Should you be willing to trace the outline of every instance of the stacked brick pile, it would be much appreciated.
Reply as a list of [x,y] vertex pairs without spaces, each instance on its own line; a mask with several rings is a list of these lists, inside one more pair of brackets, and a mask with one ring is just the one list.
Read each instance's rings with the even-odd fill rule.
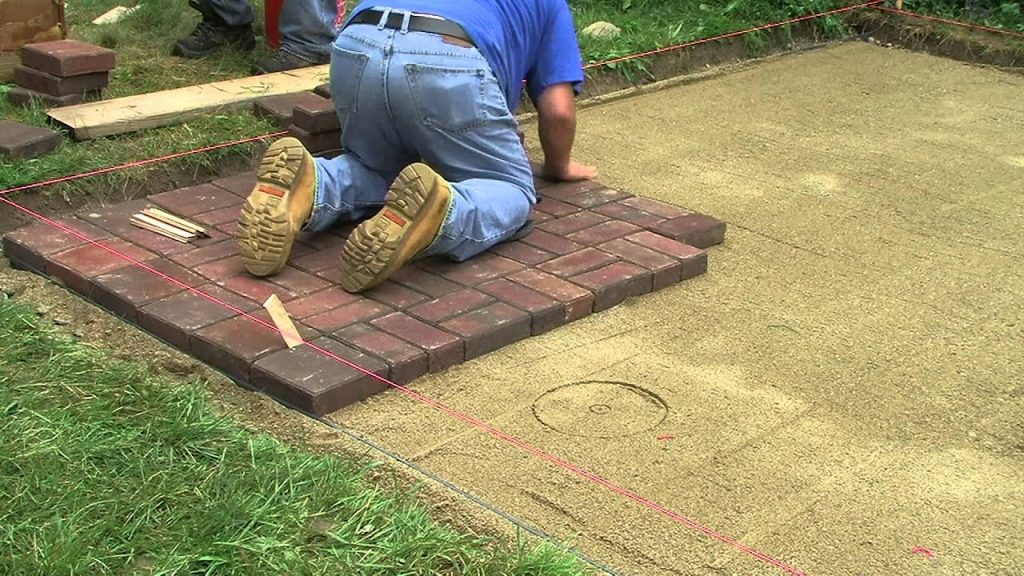
[[18,86],[9,91],[9,99],[16,105],[26,106],[34,99],[42,101],[46,106],[55,107],[77,104],[86,101],[100,99],[103,91],[109,84],[110,72],[115,66],[115,52],[104,48],[75,40],[61,40],[25,45],[21,52],[21,65],[15,67],[15,80]]
[[321,86],[313,92],[305,92],[265,98],[255,102],[254,111],[258,116],[270,119],[280,128],[287,128],[290,134],[300,140],[310,152],[316,155],[329,155],[341,152],[341,127],[332,101],[329,97],[329,93]]

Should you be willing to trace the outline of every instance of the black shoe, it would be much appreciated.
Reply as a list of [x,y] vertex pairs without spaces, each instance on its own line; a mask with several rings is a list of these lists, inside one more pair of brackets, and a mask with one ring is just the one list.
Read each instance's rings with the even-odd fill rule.
[[192,59],[202,58],[222,47],[231,47],[244,52],[251,52],[255,46],[255,38],[251,26],[233,27],[222,26],[206,21],[201,21],[191,35],[178,41],[172,51],[172,55]]
[[192,59],[196,59],[204,57],[221,47],[229,46],[245,52],[253,51],[255,44],[255,36],[251,25],[232,27],[227,26],[205,3],[195,0],[190,0],[189,5],[202,14],[202,20],[197,26],[191,35],[178,41],[172,51],[172,55]]
[[317,62],[311,61],[301,58],[283,50],[278,50],[270,56],[261,60],[252,66],[252,73],[258,75],[308,67],[328,62]]

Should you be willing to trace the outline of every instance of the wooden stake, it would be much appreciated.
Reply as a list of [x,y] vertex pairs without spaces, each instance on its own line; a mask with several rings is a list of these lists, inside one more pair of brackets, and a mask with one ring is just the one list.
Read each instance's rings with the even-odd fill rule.
[[145,208],[142,213],[146,215],[170,225],[183,229],[199,236],[208,237],[209,235],[205,228],[157,208]]
[[174,226],[172,226],[145,214],[135,214],[132,219],[140,221],[150,226],[158,228],[170,234],[172,234],[185,239],[186,241],[195,238],[196,234],[188,231],[182,230]]
[[293,348],[303,343],[303,340],[279,298],[275,294],[271,294],[263,305],[270,315],[271,318],[281,333],[288,347]]
[[[137,227],[147,230],[182,243],[188,243],[190,239],[195,236],[185,235],[180,231],[162,225],[157,221],[148,218],[143,215],[131,216],[130,222]],[[144,220],[138,217],[141,216],[148,219]],[[152,222],[158,222],[154,225]]]

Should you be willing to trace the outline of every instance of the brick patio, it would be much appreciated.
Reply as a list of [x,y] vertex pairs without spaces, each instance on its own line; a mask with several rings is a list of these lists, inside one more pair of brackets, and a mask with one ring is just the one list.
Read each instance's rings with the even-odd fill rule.
[[[465,263],[425,260],[406,267],[388,282],[360,296],[347,293],[337,287],[339,251],[350,228],[301,237],[287,269],[271,279],[254,279],[244,272],[233,238],[239,208],[255,182],[253,175],[244,174],[87,212],[60,221],[81,233],[239,309],[268,321],[262,304],[272,292],[282,300],[304,338],[376,374],[403,384],[611,307],[631,297],[666,288],[707,271],[707,248],[724,241],[725,225],[721,221],[590,182],[566,184],[536,183],[543,198],[534,214],[535,229],[523,239],[501,245]],[[306,346],[288,350],[280,335],[235,312],[133,265],[86,241],[39,222],[5,235],[4,251],[13,264],[47,276],[116,315],[241,382],[309,413],[323,415],[385,390],[389,387]],[[213,237],[184,245],[130,225],[129,216],[147,206],[155,205],[208,226]]]

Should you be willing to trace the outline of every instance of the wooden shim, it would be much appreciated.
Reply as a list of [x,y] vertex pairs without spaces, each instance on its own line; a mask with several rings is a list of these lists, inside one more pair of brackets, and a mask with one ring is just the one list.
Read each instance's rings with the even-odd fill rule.
[[136,214],[132,217],[147,224],[161,229],[169,233],[179,236],[188,240],[194,239],[197,235],[189,231],[178,228],[144,214]]
[[182,236],[169,230],[166,230],[158,226],[142,220],[136,217],[131,217],[130,222],[135,226],[155,233],[182,243],[189,243],[190,238]]
[[293,70],[121,98],[57,108],[49,111],[49,117],[69,128],[76,140],[85,140],[179,123],[218,110],[243,107],[262,97],[308,91],[327,81],[329,64]]
[[288,347],[293,348],[303,343],[303,340],[279,298],[275,294],[271,294],[265,302],[263,306],[268,312],[274,323],[280,331]]
[[200,236],[208,237],[209,235],[205,228],[167,212],[157,208],[147,208],[143,210],[143,214],[168,224],[179,228]]

